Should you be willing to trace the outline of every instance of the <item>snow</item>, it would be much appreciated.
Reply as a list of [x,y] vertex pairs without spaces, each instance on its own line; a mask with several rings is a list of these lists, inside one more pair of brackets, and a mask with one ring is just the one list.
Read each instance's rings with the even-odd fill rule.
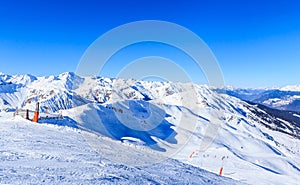
[[300,115],[296,114],[293,114],[293,116],[295,116],[299,118],[300,118]]
[[299,111],[300,103],[300,86],[289,86],[281,88],[259,89],[235,89],[229,88],[217,89],[215,90],[221,93],[225,93],[232,96],[255,103],[263,104],[264,105],[273,108],[277,109],[290,111],[294,111],[298,112]]
[[300,85],[291,85],[287,86],[280,88],[280,90],[285,91],[295,91],[300,92]]
[[[267,116],[267,112],[231,96],[220,94],[209,86],[179,83],[163,82],[153,82],[95,77],[80,77],[73,73],[64,73],[58,76],[40,77],[14,77],[2,74],[4,83],[0,86],[0,157],[0,184],[33,184],[43,182],[50,184],[162,184],[235,184],[297,184],[300,179],[300,145],[299,136],[295,125],[281,118],[267,119],[261,116]],[[30,122],[19,117],[13,117],[11,112],[2,111],[8,108],[14,109],[18,108],[34,110],[36,101],[40,102],[42,119],[39,124]],[[284,125],[285,133],[277,131],[274,119]],[[56,119],[58,112],[62,113],[63,119]],[[218,176],[221,166],[223,170],[223,177]],[[11,78],[18,80],[13,83],[8,83]],[[50,112],[47,119],[45,113],[46,109]]]
[[300,96],[296,95],[292,96],[288,96],[284,98],[271,98],[263,102],[264,105],[267,105],[271,107],[278,108],[279,108],[279,109],[288,105],[290,105],[295,101],[300,99]]
[[[146,167],[133,167],[124,165],[107,159],[110,150],[116,149],[124,147],[129,151],[135,151],[133,147],[115,141],[106,139],[84,131],[68,127],[45,124],[38,124],[30,122],[20,118],[11,119],[11,114],[1,112],[0,126],[0,147],[1,145],[0,156],[1,161],[0,170],[0,184],[39,184],[43,183],[48,184],[115,184],[172,184],[176,183],[183,184],[241,184],[230,179],[219,176],[191,166],[172,159],[167,160],[161,163]],[[86,141],[87,138],[96,142],[101,150],[97,152]],[[140,157],[148,155],[144,150]],[[120,152],[127,151],[120,149]]]
[[[191,160],[189,156],[192,152],[199,148],[201,141],[205,134],[205,128],[208,124],[209,115],[211,110],[207,109],[202,109],[198,121],[197,127],[189,141],[186,145],[175,153],[172,157],[178,160],[204,169],[214,173],[218,173],[221,166],[224,168],[224,175],[240,181],[252,184],[296,184],[299,179],[299,172],[298,167],[300,166],[299,159],[299,141],[288,137],[283,133],[272,131],[250,120],[237,112],[226,113],[226,121],[223,121],[213,144],[206,150],[199,149]],[[73,118],[79,123],[86,124],[81,128],[87,128],[103,135],[108,133],[112,135],[114,140],[123,141],[124,137],[115,134],[121,134],[128,133],[128,131],[122,131],[122,127],[118,126],[116,130],[106,127],[119,119],[111,117],[108,121],[103,121],[103,113],[95,113],[101,116],[93,115],[85,110],[91,111],[93,108],[97,110],[104,109],[94,105],[80,107],[86,113],[84,118],[80,117],[84,121],[78,121],[79,119],[73,116],[74,114],[83,115],[77,110],[68,114],[69,110],[65,113]],[[160,155],[155,150],[161,152],[162,148],[167,150],[161,154],[168,156],[173,152],[169,149],[175,147],[174,143],[159,139],[155,135],[150,137],[157,143],[154,144],[140,134],[125,140],[130,140],[135,142],[124,142],[139,146],[148,146],[154,150],[152,155]],[[188,133],[185,130],[181,129],[178,120],[183,119],[176,116],[183,116],[185,117],[196,116],[191,113],[177,107],[168,105],[165,108],[167,114],[172,115],[165,120],[174,124],[173,129],[176,130],[176,134],[182,136]],[[118,161],[124,163],[123,159],[128,155],[132,157],[125,160],[128,164],[144,162],[146,161],[136,161],[136,156],[141,154],[132,154],[132,150],[131,153],[121,157]],[[108,125],[95,126],[94,120],[87,120],[92,118],[95,119],[101,119],[96,121],[98,123],[106,124]],[[148,156],[150,161],[159,161],[164,159],[154,159]],[[111,151],[113,157],[120,151]],[[148,148],[137,147],[144,151]],[[253,179],[253,173],[258,174]],[[113,111],[108,111],[111,113],[105,113],[111,115]],[[173,137],[179,142],[178,137]],[[295,145],[290,148],[290,144]],[[91,125],[96,127],[92,129]],[[144,156],[143,160],[148,158]],[[226,159],[222,160],[223,156]]]

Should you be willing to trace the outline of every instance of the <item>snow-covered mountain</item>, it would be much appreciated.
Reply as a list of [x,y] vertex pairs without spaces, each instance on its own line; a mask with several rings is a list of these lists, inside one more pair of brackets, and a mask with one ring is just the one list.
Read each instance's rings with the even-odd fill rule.
[[231,89],[227,88],[217,90],[219,91],[238,98],[244,100],[264,105],[273,108],[283,110],[300,112],[300,90],[299,86],[289,86],[285,87],[276,89],[275,88],[271,89],[235,89],[231,88]]
[[300,85],[291,85],[287,86],[280,88],[280,90],[285,91],[293,91],[300,92]]
[[[36,101],[40,102],[42,115],[46,110],[53,112],[62,111],[63,120],[47,119],[40,120],[41,125],[31,123],[18,117],[12,118],[12,113],[2,111],[0,119],[1,129],[0,136],[2,149],[0,156],[5,167],[0,167],[0,175],[7,176],[0,183],[11,183],[41,178],[51,183],[71,183],[73,177],[79,173],[78,182],[97,183],[133,183],[168,184],[172,183],[187,184],[237,184],[245,182],[251,184],[297,184],[300,179],[300,114],[295,112],[278,110],[244,101],[229,95],[219,93],[207,86],[184,83],[156,82],[104,78],[100,77],[80,77],[73,73],[66,73],[56,76],[34,78],[28,75],[14,76],[1,75],[2,85],[0,85],[0,110],[10,110],[21,108],[34,110]],[[222,166],[222,175],[235,180],[227,179],[207,172],[218,174]],[[11,81],[11,79],[21,79],[18,81]],[[77,170],[75,166],[81,166]]]

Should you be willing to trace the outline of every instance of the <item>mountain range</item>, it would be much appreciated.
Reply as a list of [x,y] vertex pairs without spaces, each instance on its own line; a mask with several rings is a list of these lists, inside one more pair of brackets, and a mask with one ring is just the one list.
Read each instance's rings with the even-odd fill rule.
[[[93,173],[86,172],[90,180],[81,182],[130,183],[134,180],[129,174],[140,175],[139,182],[154,184],[160,183],[201,184],[297,184],[300,179],[300,116],[297,106],[299,92],[282,89],[263,90],[235,89],[216,89],[210,86],[176,82],[159,82],[109,78],[93,76],[83,77],[71,72],[67,72],[56,76],[35,77],[31,75],[10,75],[0,74],[0,107],[1,113],[0,123],[2,131],[0,133],[2,150],[0,156],[5,167],[0,167],[0,172],[6,176],[0,183],[15,183],[8,179],[14,179],[18,182],[32,180],[34,172],[50,183],[72,182],[72,174],[67,173],[79,160],[84,160],[83,166],[100,170],[109,170],[114,173],[114,178],[92,177]],[[40,103],[40,124],[36,124],[19,117],[13,117],[12,113],[18,109],[24,109],[35,110],[36,102]],[[70,155],[70,160],[65,159],[63,154],[58,154],[52,151],[63,150]],[[62,119],[52,119],[51,115],[62,114]],[[79,147],[84,148],[83,159],[80,159],[80,151]],[[58,172],[64,173],[63,178],[71,181],[60,180]],[[46,176],[45,173],[47,165],[53,166]],[[64,147],[60,150],[59,143],[63,143]],[[48,179],[49,173],[54,179]],[[100,160],[102,165],[95,165]],[[14,175],[20,171],[20,176]],[[86,177],[81,173],[81,179]],[[32,166],[27,162],[33,161]],[[99,159],[94,155],[99,154]],[[63,169],[59,164],[64,164]],[[75,139],[81,137],[85,139]],[[83,142],[88,144],[83,146]]]
[[218,91],[238,98],[244,100],[260,104],[267,106],[271,108],[283,110],[300,112],[300,90],[299,86],[285,86],[287,87],[268,89],[240,89],[228,88],[218,89]]

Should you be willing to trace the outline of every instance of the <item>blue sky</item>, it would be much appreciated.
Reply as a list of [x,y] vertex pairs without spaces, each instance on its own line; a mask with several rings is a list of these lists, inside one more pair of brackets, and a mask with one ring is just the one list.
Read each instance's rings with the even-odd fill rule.
[[[300,84],[300,2],[296,0],[266,0],[262,1],[254,0],[235,1],[231,0],[224,1],[220,0],[203,1],[199,0],[181,1],[154,0],[126,1],[122,0],[92,1],[67,0],[63,1],[51,0],[11,0],[9,1],[0,1],[0,71],[10,74],[21,74],[28,73],[39,76],[57,74],[67,71],[75,71],[82,55],[87,48],[93,41],[106,32],[115,27],[129,22],[141,20],[160,20],[169,21],[183,26],[191,30],[206,42],[215,55],[222,69],[226,84],[238,87],[267,87]],[[118,61],[137,57],[141,57],[141,53],[147,55],[159,55],[176,60],[179,65],[186,66],[189,73],[197,73],[186,63],[190,62],[181,54],[173,54],[172,49],[155,44],[149,46],[149,43],[142,46],[137,45],[130,48],[119,57],[114,56],[102,75],[113,76],[120,67]],[[205,83],[200,74],[198,83]]]

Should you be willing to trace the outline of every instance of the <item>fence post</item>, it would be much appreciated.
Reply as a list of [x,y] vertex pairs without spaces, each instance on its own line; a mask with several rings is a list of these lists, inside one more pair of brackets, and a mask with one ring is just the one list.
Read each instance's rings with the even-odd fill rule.
[[30,110],[26,109],[26,119],[29,120],[29,111]]

